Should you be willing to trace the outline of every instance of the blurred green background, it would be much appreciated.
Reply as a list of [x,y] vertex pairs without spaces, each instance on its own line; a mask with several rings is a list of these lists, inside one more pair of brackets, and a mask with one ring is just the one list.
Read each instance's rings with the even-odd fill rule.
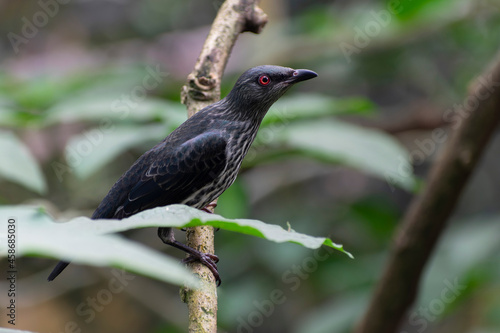
[[[254,218],[286,227],[288,221],[297,232],[330,237],[356,256],[354,261],[341,254],[314,251],[292,244],[278,244],[226,231],[216,233],[216,251],[223,283],[219,290],[219,332],[349,332],[364,310],[383,267],[394,230],[458,119],[445,116],[462,104],[470,83],[496,55],[500,39],[500,0],[424,0],[378,1],[264,0],[260,3],[270,20],[261,35],[244,34],[239,37],[224,75],[223,96],[243,71],[255,65],[272,64],[315,70],[320,77],[295,87],[272,108],[235,184],[221,197],[216,212],[230,218]],[[118,177],[143,153],[187,118],[184,106],[179,103],[180,89],[193,66],[221,1],[120,0],[44,1],[0,1],[0,205],[42,204],[58,220],[90,215]],[[467,187],[446,232],[424,274],[418,299],[402,324],[400,332],[500,332],[500,241],[500,158],[500,137],[495,135]],[[94,307],[93,316],[77,313],[78,308],[92,309],[90,303],[114,276],[112,269],[72,265],[52,284],[45,280],[56,261],[42,258],[19,258],[19,265],[17,329],[50,332],[186,332],[188,311],[179,298],[177,287],[137,275],[108,303]],[[127,237],[181,259],[182,254],[161,244],[153,228],[126,232]],[[2,307],[7,303],[5,291],[0,296]],[[6,316],[1,316],[0,324],[7,327]],[[434,140],[436,129],[444,139]],[[5,281],[0,283],[1,290],[8,288]],[[8,268],[2,258],[2,272]]]

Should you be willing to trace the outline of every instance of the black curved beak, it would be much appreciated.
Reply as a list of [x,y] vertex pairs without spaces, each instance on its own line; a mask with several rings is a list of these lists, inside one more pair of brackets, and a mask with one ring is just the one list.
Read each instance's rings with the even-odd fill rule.
[[290,83],[295,83],[307,80],[314,78],[318,76],[318,74],[313,71],[305,69],[298,69],[293,72],[292,76],[289,80]]

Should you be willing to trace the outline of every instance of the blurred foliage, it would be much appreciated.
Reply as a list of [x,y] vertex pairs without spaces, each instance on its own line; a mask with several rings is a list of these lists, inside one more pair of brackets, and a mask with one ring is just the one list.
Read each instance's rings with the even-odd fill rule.
[[[251,218],[284,225],[287,220],[297,232],[322,236],[332,235],[356,256],[354,261],[332,253],[316,252],[291,244],[275,244],[243,235],[221,231],[216,234],[216,246],[223,285],[218,289],[220,332],[349,332],[360,317],[381,273],[395,229],[412,196],[443,144],[437,144],[421,164],[409,165],[409,154],[420,149],[417,142],[430,138],[431,131],[414,129],[394,134],[383,132],[384,125],[411,118],[414,110],[437,117],[461,103],[470,82],[495,56],[500,38],[500,3],[496,0],[430,0],[328,1],[285,0],[260,2],[271,19],[260,36],[242,35],[235,47],[223,81],[223,95],[228,92],[238,75],[251,66],[268,63],[315,70],[319,77],[293,89],[269,111],[236,183],[220,197],[217,213],[229,218]],[[153,0],[135,2],[122,0],[101,2],[87,1],[60,5],[57,14],[26,43],[19,44],[17,53],[8,38],[0,39],[0,175],[2,182],[0,201],[4,205],[41,204],[59,221],[90,214],[117,178],[144,152],[186,119],[185,109],[179,102],[179,91],[197,56],[220,2]],[[400,329],[406,332],[497,332],[500,328],[498,240],[500,144],[497,136],[476,171],[425,274],[418,300]],[[111,275],[106,271],[73,265],[52,285],[44,281],[54,262],[37,258],[19,258],[20,284],[25,292],[18,301],[23,313],[18,328],[41,332],[64,332],[66,323],[76,322],[83,332],[184,332],[187,317],[176,288],[139,276],[88,322],[73,310],[107,286]],[[4,2],[0,4],[0,29],[5,37],[10,32],[22,35],[23,17],[30,21],[42,8],[35,2]],[[159,250],[165,250],[153,231],[142,230],[125,231],[125,236]],[[160,78],[150,90],[143,83],[160,64]],[[456,282],[459,286],[449,303],[441,295]],[[274,290],[284,293],[270,305]]]
[[[12,87],[4,87],[6,96],[11,96],[10,106],[6,106],[1,124],[13,127],[43,127],[75,122],[88,122],[92,127],[81,134],[73,136],[65,147],[66,164],[52,164],[57,175],[68,169],[78,177],[85,179],[126,151],[142,144],[161,140],[185,120],[184,109],[180,104],[147,96],[144,86],[134,86],[133,82],[142,81],[150,75],[150,66],[143,71],[113,71],[88,78],[80,77],[69,77],[68,81],[44,79],[37,82],[18,83]],[[408,159],[407,154],[393,138],[380,132],[359,129],[338,121],[325,124],[323,119],[338,115],[358,114],[363,115],[374,113],[374,105],[363,97],[341,99],[318,95],[305,94],[283,99],[274,106],[263,122],[261,131],[253,149],[262,152],[258,163],[265,163],[276,155],[284,155],[288,149],[298,148],[294,155],[303,155],[336,164],[343,164],[366,171],[383,178],[389,173],[398,175],[390,168],[399,164],[398,158]],[[413,176],[393,180],[397,185],[410,190],[415,187]],[[277,150],[275,142],[270,142],[279,133],[284,145]],[[27,163],[11,155],[10,162],[14,165]],[[9,177],[14,181],[26,181],[22,185],[30,185],[29,181],[20,177]],[[287,126],[292,122],[300,122],[302,129]],[[254,155],[250,154],[245,165],[251,165]],[[267,147],[272,143],[274,147],[272,153],[266,153]],[[325,144],[324,148],[315,144],[316,139]],[[367,164],[361,162],[368,158],[374,163]],[[35,161],[29,161],[33,168],[38,167]],[[317,123],[307,123],[312,119],[317,119]],[[374,152],[376,156],[366,156],[370,152]],[[119,92],[129,90],[129,95]],[[303,140],[314,139],[308,143]],[[0,170],[14,169],[6,167]],[[346,140],[353,144],[346,145]],[[379,163],[374,162],[378,157]]]
[[38,164],[31,154],[28,148],[10,132],[2,132],[0,134],[0,159],[3,163],[0,163],[0,175],[4,178],[23,185],[24,186],[39,193],[42,193],[46,191],[46,184]]

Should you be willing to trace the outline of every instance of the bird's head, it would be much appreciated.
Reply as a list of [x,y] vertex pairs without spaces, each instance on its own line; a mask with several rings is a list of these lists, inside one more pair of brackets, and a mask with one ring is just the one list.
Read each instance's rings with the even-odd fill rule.
[[261,119],[262,119],[272,104],[278,100],[288,89],[296,83],[317,77],[315,72],[304,69],[294,69],[285,67],[268,65],[264,65],[249,69],[240,76],[233,88],[226,98],[231,104],[237,106],[238,112],[249,112]]

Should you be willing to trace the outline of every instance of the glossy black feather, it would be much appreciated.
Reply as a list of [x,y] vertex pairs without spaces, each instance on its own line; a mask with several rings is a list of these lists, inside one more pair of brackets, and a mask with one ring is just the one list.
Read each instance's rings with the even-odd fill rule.
[[219,177],[226,166],[226,141],[218,132],[207,132],[187,141],[160,160],[155,161],[131,190],[122,207],[124,216],[129,216],[146,209],[177,203],[182,203],[194,192],[213,182],[215,178]]
[[[265,65],[250,69],[240,76],[230,93],[223,99],[203,109],[187,120],[161,142],[140,157],[117,181],[92,215],[92,219],[119,219],[130,216],[144,210],[160,206],[179,203],[201,209],[214,200],[234,182],[243,159],[255,137],[261,122],[271,105],[295,83],[315,77],[316,73],[306,70],[296,70],[289,68]],[[49,276],[49,281],[54,279],[69,264],[61,261]],[[200,253],[177,242],[172,244],[192,254],[197,253],[200,260]],[[267,76],[267,84],[261,85],[259,79],[263,75]]]
[[[131,167],[115,184],[100,204],[92,216],[93,219],[104,218],[124,218],[143,210],[160,206],[177,203],[182,203],[184,199],[196,189],[206,185],[221,173],[225,166],[226,160],[226,140],[223,132],[217,129],[225,124],[216,121],[206,122],[199,113],[189,119],[157,145],[140,157]],[[191,127],[195,130],[185,130]],[[190,184],[196,185],[191,188]]]

